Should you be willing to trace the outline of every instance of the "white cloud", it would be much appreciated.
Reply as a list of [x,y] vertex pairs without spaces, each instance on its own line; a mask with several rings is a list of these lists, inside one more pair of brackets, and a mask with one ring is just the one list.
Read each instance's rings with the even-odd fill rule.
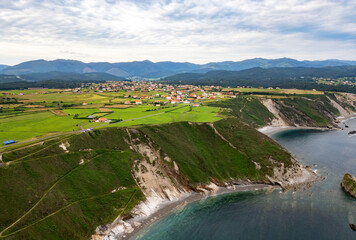
[[40,58],[50,59],[63,58],[72,58],[84,61],[109,61],[113,62],[149,59],[155,61],[166,60],[200,62],[231,60],[238,60],[254,57],[292,57],[300,59],[321,59],[330,58],[353,59],[356,54],[356,2],[351,0],[231,0],[141,1],[105,0],[19,0],[11,1],[1,0],[0,5],[0,63],[14,64],[22,61]]

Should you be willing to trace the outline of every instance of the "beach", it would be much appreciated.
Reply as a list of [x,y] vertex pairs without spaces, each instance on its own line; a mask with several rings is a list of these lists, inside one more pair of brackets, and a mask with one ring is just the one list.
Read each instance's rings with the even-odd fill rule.
[[277,133],[289,130],[300,130],[305,129],[314,130],[312,129],[318,130],[322,130],[324,131],[329,130],[334,130],[332,129],[327,128],[313,127],[299,127],[289,126],[277,127],[267,126],[262,128],[256,129],[260,132],[268,136],[271,136]]
[[207,198],[223,194],[240,192],[247,191],[254,191],[261,190],[272,191],[277,189],[281,189],[281,187],[276,185],[258,184],[249,184],[245,185],[234,185],[230,187],[216,187],[213,191],[205,192],[197,193],[199,192],[194,192],[182,195],[182,197],[175,201],[166,201],[156,207],[158,209],[148,216],[135,218],[125,221],[133,226],[134,226],[131,230],[124,235],[122,235],[117,238],[110,237],[105,239],[122,239],[124,240],[129,239],[133,239],[139,235],[141,231],[147,228],[155,222],[160,219],[172,212],[178,211],[186,206],[187,204]]

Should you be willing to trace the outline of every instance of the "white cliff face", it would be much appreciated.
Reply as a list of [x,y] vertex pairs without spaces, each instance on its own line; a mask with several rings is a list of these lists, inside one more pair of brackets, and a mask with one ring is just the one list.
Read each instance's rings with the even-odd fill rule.
[[[340,102],[342,102],[347,103],[347,104],[356,108],[355,102],[356,100],[356,95],[351,93],[337,93],[339,94],[335,94],[336,99]],[[355,114],[354,113],[351,109],[345,108],[344,108],[348,114],[346,117],[351,114]]]
[[329,97],[327,97],[332,105],[337,109],[338,109],[339,113],[340,113],[340,117],[346,117],[351,114],[350,113],[350,112],[345,109],[338,103]]
[[[158,153],[154,149],[147,145],[141,143],[135,146],[134,145],[134,149],[143,156],[147,156],[145,160],[136,160],[134,164],[134,177],[142,190],[146,197],[159,197],[163,199],[167,199],[172,200],[179,197],[182,192],[185,192],[185,189],[179,186],[177,182],[171,180],[171,178],[167,174],[162,166],[162,161]],[[176,168],[178,169],[178,165],[175,163]]]
[[[168,175],[163,166],[164,162],[172,162],[168,156],[167,156],[162,160],[158,152],[152,147],[147,144],[139,143],[139,139],[129,139],[129,143],[132,149],[144,156],[144,159],[138,160],[135,161],[133,167],[133,176],[137,184],[146,197],[145,201],[139,203],[131,212],[132,218],[125,222],[120,216],[111,224],[105,226],[101,226],[96,229],[96,234],[91,237],[94,239],[99,240],[111,240],[124,238],[127,234],[132,232],[134,228],[141,225],[140,221],[144,220],[157,211],[163,206],[181,199],[189,195],[189,191],[185,187],[180,185],[178,181],[175,181],[174,177]],[[179,170],[177,163],[173,162],[174,166],[174,171],[178,172]]]
[[276,107],[274,101],[271,99],[261,99],[261,103],[273,114],[275,118],[271,121],[270,126],[273,127],[282,127],[290,125],[281,117],[279,110]]

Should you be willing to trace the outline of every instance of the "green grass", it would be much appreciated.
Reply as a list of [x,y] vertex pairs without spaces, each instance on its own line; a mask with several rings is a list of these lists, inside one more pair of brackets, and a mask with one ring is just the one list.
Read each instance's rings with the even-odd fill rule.
[[[174,108],[160,108],[152,106],[147,106],[145,105],[141,106],[136,106],[131,108],[121,109],[109,109],[113,111],[114,112],[106,116],[107,118],[112,119],[120,119],[125,120],[142,117],[155,114],[157,113],[164,112]],[[157,109],[157,111],[146,111],[149,110],[155,110],[153,109]]]
[[80,104],[84,102],[88,104],[107,103],[109,102],[109,98],[93,93],[79,93],[65,92],[61,93],[53,92],[54,93],[40,94],[32,94],[28,95],[18,96],[16,97],[20,100],[18,101],[28,100],[28,102],[38,102],[40,103],[44,101],[47,103],[50,103],[54,101],[56,102],[71,103],[75,103]]
[[61,110],[68,115],[72,116],[73,118],[77,113],[78,117],[79,118],[85,118],[89,115],[92,115],[94,113],[100,112],[100,110],[96,108],[70,108],[66,109]]
[[254,127],[259,127],[267,125],[274,117],[274,115],[268,111],[268,109],[260,102],[258,98],[250,97],[245,97],[239,96],[238,98],[217,102],[209,103],[210,106],[220,107],[224,108],[231,109],[231,114],[236,117],[237,117],[243,121]]
[[[196,107],[190,108],[190,106],[186,106],[172,111],[167,112],[154,116],[144,118],[131,121],[125,121],[113,124],[113,126],[118,126],[122,127],[127,126],[143,125],[150,124],[162,124],[167,123],[187,121],[192,122],[213,122],[221,119],[222,118],[217,116],[219,109],[212,107]],[[152,111],[151,114],[161,113],[162,112],[156,111]]]
[[265,171],[265,174],[272,174],[271,169],[273,165],[269,159],[271,156],[275,160],[288,166],[291,164],[290,158],[292,156],[277,143],[273,140],[268,137],[234,118],[230,118],[214,123],[214,125],[219,132],[230,142],[234,145],[238,147],[239,150],[247,155],[252,160],[258,163],[262,166],[262,171]]
[[49,133],[62,132],[66,132],[80,129],[79,128],[79,124],[88,122],[87,120],[73,119],[73,116],[58,116],[48,111],[42,112],[35,112],[31,114],[26,114],[4,119],[0,119],[0,142],[7,140],[12,139],[16,141],[20,141],[34,137],[38,137],[43,136]]
[[288,98],[275,100],[278,104],[281,112],[285,117],[285,118],[292,126],[295,122],[300,125],[314,126],[318,126],[323,127],[330,126],[333,120],[331,116],[339,115],[338,110],[332,106],[329,100],[324,96],[319,96],[307,95],[307,96]]
[[[132,175],[133,160],[141,160],[145,158],[129,148],[128,142],[129,136],[125,128],[107,128],[51,140],[41,145],[28,146],[13,153],[7,153],[3,156],[8,165],[0,169],[0,204],[3,208],[0,212],[0,230],[4,239],[88,239],[97,226],[111,222],[118,216],[127,216],[135,205],[144,198]],[[209,124],[196,124],[184,122],[139,127],[130,134],[143,143],[151,142],[162,156],[166,154],[179,165],[179,180],[192,187],[212,181],[228,181],[232,179],[248,179],[265,182],[265,175],[271,173],[273,164],[267,160],[271,157],[278,162],[289,164],[290,155],[277,144],[252,128],[247,126],[236,119],[224,119],[213,123],[217,130],[237,148],[237,150],[219,136]],[[216,108],[205,107],[192,109],[188,108],[186,113],[181,109],[166,114],[182,114],[198,111],[209,113]],[[60,142],[68,142],[68,153],[59,147]],[[261,164],[262,170],[257,170],[252,160]],[[174,164],[166,162],[164,169]],[[113,190],[126,187],[115,192]]]
[[[190,179],[193,184],[202,182],[207,183],[212,178],[222,181],[227,181],[232,178],[235,179],[249,179],[261,181],[265,181],[265,174],[272,174],[271,163],[267,160],[272,156],[275,160],[284,162],[290,165],[290,155],[277,144],[265,136],[259,133],[255,130],[243,124],[236,119],[233,120],[227,119],[214,123],[223,136],[232,140],[231,142],[237,146],[237,149],[232,148],[229,144],[221,139],[208,124],[198,125],[191,125],[187,123],[178,123],[160,126],[145,126],[139,129],[157,144],[162,151],[170,156],[178,165],[181,172]],[[262,164],[262,171],[256,169],[252,160]],[[237,138],[232,139],[231,136],[235,136],[236,134]]]
[[[59,142],[53,141],[40,150],[37,146],[30,147],[26,150],[22,149],[18,154],[10,154],[12,164],[4,168],[0,168],[1,192],[0,204],[4,210],[0,212],[0,228],[6,238],[22,239],[20,238],[33,239],[43,238],[48,239],[58,239],[89,238],[97,226],[113,221],[119,215],[126,216],[138,202],[143,199],[143,194],[137,187],[131,173],[131,168],[133,161],[142,157],[131,151],[123,139],[126,131],[118,129],[109,130],[95,131],[74,136],[66,140],[71,144],[70,149],[72,153],[66,153],[58,147]],[[114,193],[113,190],[121,187],[127,188]],[[20,218],[14,226],[10,225]],[[83,164],[79,163],[84,160]]]
[[223,91],[228,92],[233,91],[237,91],[245,93],[253,92],[256,93],[266,93],[285,94],[298,94],[296,95],[302,94],[300,95],[310,94],[321,95],[325,93],[321,91],[306,90],[294,89],[268,89],[250,88],[224,88]]

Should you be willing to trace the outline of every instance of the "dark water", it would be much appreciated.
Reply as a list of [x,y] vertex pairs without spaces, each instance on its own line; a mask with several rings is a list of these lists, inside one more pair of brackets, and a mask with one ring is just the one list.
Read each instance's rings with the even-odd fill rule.
[[292,130],[274,135],[273,138],[291,152],[300,161],[305,165],[309,165],[321,176],[327,180],[315,182],[311,189],[304,190],[283,192],[277,191],[270,193],[263,191],[228,194],[210,198],[190,204],[179,212],[175,212],[163,218],[133,239],[175,239],[179,240],[194,239],[204,240],[209,239],[274,239],[356,239],[356,232],[349,227],[349,223],[356,223],[356,200],[344,194],[339,185],[343,176],[346,172],[356,175],[356,136],[349,136],[347,131],[356,129],[356,118],[346,122],[351,127],[347,130],[338,131]]

